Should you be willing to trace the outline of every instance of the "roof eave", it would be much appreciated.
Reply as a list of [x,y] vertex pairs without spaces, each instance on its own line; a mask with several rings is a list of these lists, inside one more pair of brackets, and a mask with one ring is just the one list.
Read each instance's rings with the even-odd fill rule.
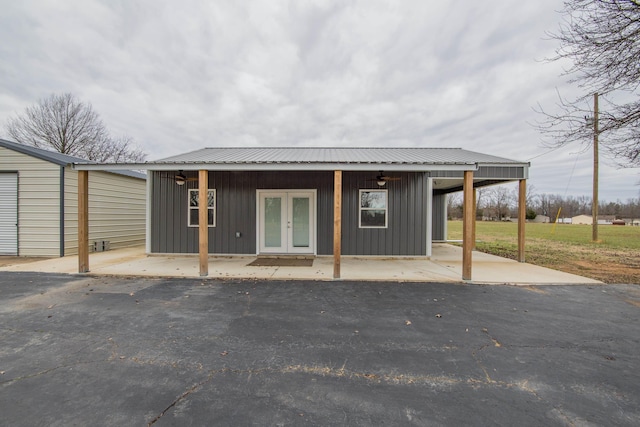
[[310,170],[319,171],[333,171],[337,170],[348,171],[377,171],[381,170],[388,171],[474,171],[478,169],[478,163],[357,163],[328,163],[298,162],[284,163],[280,162],[260,163],[199,163],[163,162],[159,163],[149,162],[147,163],[105,164],[73,163],[72,167],[76,170],[101,170],[105,171],[124,170],[132,170],[173,171],[177,170],[242,171],[306,171]]

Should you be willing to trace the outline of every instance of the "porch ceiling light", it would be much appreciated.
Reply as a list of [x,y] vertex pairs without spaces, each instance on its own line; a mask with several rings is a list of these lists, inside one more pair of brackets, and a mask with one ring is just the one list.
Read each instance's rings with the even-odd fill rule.
[[177,185],[181,186],[184,185],[187,179],[185,175],[184,175],[181,170],[175,177],[175,181]]
[[381,179],[377,181],[377,185],[381,187],[385,186],[386,182],[386,181]]

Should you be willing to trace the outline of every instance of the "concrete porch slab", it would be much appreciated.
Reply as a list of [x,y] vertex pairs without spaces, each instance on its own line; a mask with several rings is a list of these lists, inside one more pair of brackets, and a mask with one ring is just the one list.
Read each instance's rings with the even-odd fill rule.
[[[341,280],[424,282],[462,282],[462,248],[447,244],[434,244],[432,258],[372,258],[343,256],[341,263]],[[90,275],[146,276],[151,277],[199,277],[197,255],[145,255],[143,246],[91,254],[89,259]],[[467,283],[493,284],[603,284],[600,281],[473,251],[472,280]],[[317,257],[311,267],[260,267],[248,266],[255,256],[210,256],[208,278],[274,279],[283,280],[333,280],[333,259],[330,255]],[[21,271],[78,274],[78,256],[66,257],[0,267],[0,271]]]

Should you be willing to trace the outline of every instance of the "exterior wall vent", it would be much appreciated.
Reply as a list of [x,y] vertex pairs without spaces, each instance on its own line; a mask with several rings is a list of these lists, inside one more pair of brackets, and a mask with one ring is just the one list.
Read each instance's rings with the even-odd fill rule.
[[102,252],[110,250],[110,241],[106,240],[101,240],[97,241],[93,242],[92,252]]

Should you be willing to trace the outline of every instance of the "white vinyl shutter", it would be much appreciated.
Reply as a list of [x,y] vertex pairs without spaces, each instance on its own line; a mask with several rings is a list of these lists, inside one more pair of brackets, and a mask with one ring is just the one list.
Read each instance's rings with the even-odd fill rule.
[[18,255],[18,214],[17,173],[0,173],[0,255]]

